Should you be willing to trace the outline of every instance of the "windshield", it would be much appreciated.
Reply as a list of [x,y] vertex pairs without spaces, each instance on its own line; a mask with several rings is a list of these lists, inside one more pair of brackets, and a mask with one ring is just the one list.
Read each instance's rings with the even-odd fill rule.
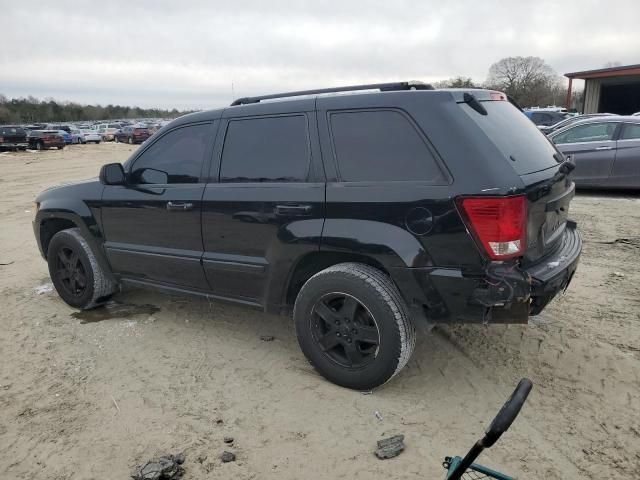
[[556,158],[562,158],[556,149],[551,143],[527,117],[510,103],[505,101],[485,101],[481,104],[487,111],[487,115],[480,114],[464,104],[463,109],[482,130],[510,162],[519,176],[546,169],[558,165]]

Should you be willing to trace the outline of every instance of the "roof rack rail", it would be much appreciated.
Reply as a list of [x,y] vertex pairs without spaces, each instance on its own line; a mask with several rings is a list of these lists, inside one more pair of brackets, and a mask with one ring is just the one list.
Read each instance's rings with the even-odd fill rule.
[[369,90],[391,91],[410,90],[431,90],[435,89],[432,85],[417,81],[409,81],[405,82],[399,82],[355,85],[349,86],[307,90],[282,93],[251,97],[245,97],[237,99],[230,104],[232,106],[258,103],[263,100],[301,96],[314,94],[318,94],[342,92]]

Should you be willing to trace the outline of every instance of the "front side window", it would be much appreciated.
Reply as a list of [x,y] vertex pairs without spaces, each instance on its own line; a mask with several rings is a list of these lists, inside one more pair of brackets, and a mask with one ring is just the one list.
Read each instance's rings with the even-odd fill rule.
[[557,144],[575,143],[582,142],[595,142],[612,140],[615,131],[618,124],[613,122],[607,122],[605,123],[592,123],[584,125],[579,125],[568,130],[554,137],[553,142]]
[[[204,156],[210,138],[211,128],[210,124],[199,124],[176,129],[164,135],[155,142],[134,161],[130,174],[130,182],[135,184],[146,183],[199,183]],[[157,180],[166,177],[166,182]]]
[[625,124],[624,129],[622,135],[620,139],[625,140],[640,139],[640,124]]
[[310,152],[307,122],[305,115],[254,118],[229,121],[222,154],[220,181],[228,183],[251,182],[302,182],[307,180],[310,162]]
[[338,112],[330,113],[330,122],[335,152],[340,178],[343,182],[415,181],[424,181],[442,184],[446,183],[444,176],[433,154],[422,137],[407,117],[401,113],[393,110],[358,111]]

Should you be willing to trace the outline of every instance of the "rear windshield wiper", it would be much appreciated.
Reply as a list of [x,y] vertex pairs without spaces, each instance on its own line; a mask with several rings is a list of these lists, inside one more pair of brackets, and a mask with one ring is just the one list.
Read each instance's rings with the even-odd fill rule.
[[463,101],[470,106],[474,110],[482,115],[488,115],[487,110],[481,104],[474,95],[467,92],[465,92],[463,96]]

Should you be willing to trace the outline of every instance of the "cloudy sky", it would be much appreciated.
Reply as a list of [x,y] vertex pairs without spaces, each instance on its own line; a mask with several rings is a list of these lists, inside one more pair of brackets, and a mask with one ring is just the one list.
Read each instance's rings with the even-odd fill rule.
[[0,32],[0,93],[10,97],[30,95],[89,103],[190,108],[210,108],[228,104],[233,97],[306,88],[409,79],[436,81],[460,75],[483,81],[491,64],[505,56],[540,56],[559,73],[603,67],[606,62],[640,63],[640,0],[515,1],[427,0],[337,1],[207,1],[185,0],[32,1],[0,0],[1,21]]

